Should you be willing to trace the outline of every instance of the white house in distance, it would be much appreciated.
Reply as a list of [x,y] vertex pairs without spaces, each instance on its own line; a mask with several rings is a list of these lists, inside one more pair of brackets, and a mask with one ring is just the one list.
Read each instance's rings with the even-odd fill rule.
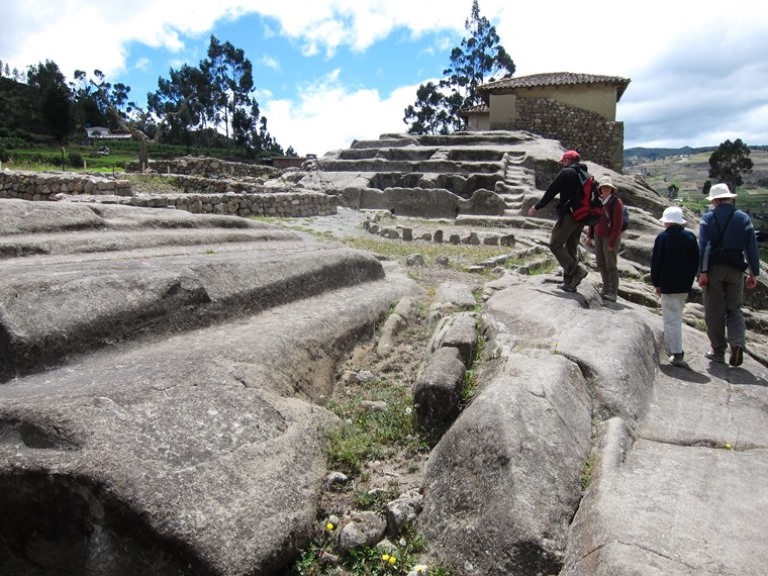
[[130,139],[132,135],[125,133],[112,133],[110,129],[106,127],[96,126],[92,127],[86,127],[85,131],[87,140],[113,140]]

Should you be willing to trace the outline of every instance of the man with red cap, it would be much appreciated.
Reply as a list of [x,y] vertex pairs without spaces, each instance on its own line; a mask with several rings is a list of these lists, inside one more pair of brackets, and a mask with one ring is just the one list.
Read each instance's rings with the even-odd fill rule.
[[568,150],[563,155],[559,162],[563,167],[555,179],[545,192],[541,200],[529,209],[528,216],[535,216],[537,212],[548,204],[559,194],[560,200],[557,208],[558,218],[551,232],[549,246],[551,251],[558,261],[562,268],[564,281],[560,288],[569,292],[576,292],[577,287],[588,274],[588,270],[578,263],[578,247],[583,225],[579,223],[573,218],[572,209],[578,202],[578,194],[582,186],[579,171],[583,172],[583,178],[587,178],[587,167],[580,163],[580,154],[574,150]]

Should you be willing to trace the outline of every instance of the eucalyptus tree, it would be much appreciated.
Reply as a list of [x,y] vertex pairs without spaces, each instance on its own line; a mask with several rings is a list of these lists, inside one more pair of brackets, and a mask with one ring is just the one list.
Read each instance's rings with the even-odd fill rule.
[[207,126],[206,110],[211,98],[211,88],[206,74],[199,68],[184,64],[178,70],[170,69],[169,78],[158,78],[158,90],[147,95],[148,111],[161,119],[158,136],[169,142],[191,146],[193,134],[205,134]]
[[109,123],[109,112],[101,107],[96,94],[96,89],[89,79],[86,72],[79,70],[75,70],[74,75],[74,80],[69,83],[70,88],[75,108],[75,114],[76,130],[83,131],[86,127],[101,126],[107,126]]
[[247,140],[246,132],[254,127],[245,122],[243,113],[234,114],[236,110],[244,108],[250,110],[250,115],[258,119],[258,105],[253,97],[254,85],[251,61],[246,58],[243,50],[235,47],[229,41],[222,43],[212,34],[208,50],[208,58],[200,63],[201,71],[210,79],[210,98],[208,111],[208,118],[216,128],[220,123],[224,124],[227,146],[229,146],[229,130],[231,125],[233,132],[233,138],[237,141]]
[[515,74],[515,65],[511,57],[500,43],[500,39],[495,28],[486,18],[481,16],[478,0],[473,0],[470,18],[465,21],[465,28],[469,34],[451,51],[449,67],[443,71],[443,78],[436,84],[432,82],[418,86],[416,103],[405,109],[404,122],[409,125],[408,132],[422,134],[430,133],[445,133],[462,128],[463,123],[459,115],[460,109],[484,103],[476,91],[479,85]]

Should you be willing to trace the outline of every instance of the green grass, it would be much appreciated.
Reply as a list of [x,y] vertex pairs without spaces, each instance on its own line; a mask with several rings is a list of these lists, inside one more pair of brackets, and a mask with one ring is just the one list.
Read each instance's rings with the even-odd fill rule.
[[387,549],[364,547],[341,553],[336,549],[332,531],[323,526],[318,526],[318,536],[308,548],[304,550],[290,571],[288,576],[404,576],[419,566],[423,569],[416,573],[425,576],[455,576],[455,572],[442,566],[431,565],[427,566],[421,563],[419,557],[426,549],[426,539],[412,527],[407,527],[399,537],[392,540],[392,547]]
[[585,462],[581,477],[581,481],[582,491],[586,491],[586,490],[591,482],[594,471],[595,463],[595,453],[596,452],[592,451]]
[[[341,424],[328,430],[326,451],[329,467],[353,475],[360,474],[365,462],[375,459],[384,459],[402,450],[413,454],[429,450],[428,442],[415,430],[413,416],[413,401],[408,389],[382,380],[375,380],[363,386],[362,393],[349,398],[328,401],[326,407],[341,419]],[[384,410],[376,410],[368,408],[364,405],[365,401],[382,401],[386,404]]]

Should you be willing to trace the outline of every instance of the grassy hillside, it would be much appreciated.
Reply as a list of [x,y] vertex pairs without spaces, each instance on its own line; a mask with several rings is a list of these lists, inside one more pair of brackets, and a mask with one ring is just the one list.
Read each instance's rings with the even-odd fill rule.
[[[662,157],[626,156],[629,161],[625,164],[624,173],[628,175],[640,175],[653,188],[661,194],[666,194],[667,188],[674,184],[679,188],[678,199],[691,208],[704,208],[708,205],[702,192],[703,185],[708,178],[709,158],[714,148],[710,148],[687,153],[677,153]],[[755,225],[762,229],[768,229],[768,151],[762,147],[751,150],[750,156],[754,165],[752,173],[744,177],[744,185],[737,190],[738,196],[737,203],[740,208],[749,211],[755,220]]]

